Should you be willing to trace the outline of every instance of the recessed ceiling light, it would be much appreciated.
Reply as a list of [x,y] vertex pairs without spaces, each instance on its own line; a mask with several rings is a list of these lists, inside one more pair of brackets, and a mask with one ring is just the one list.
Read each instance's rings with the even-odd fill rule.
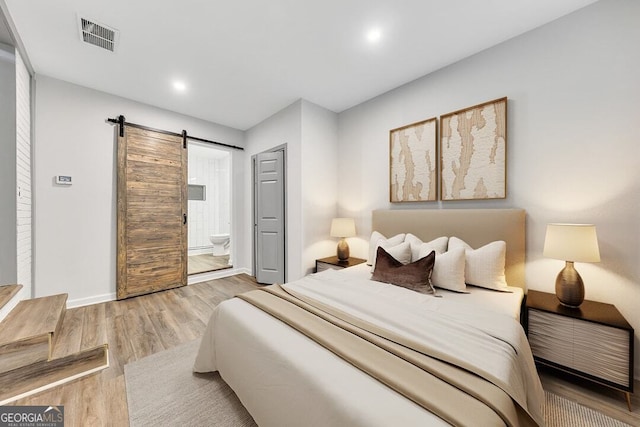
[[186,89],[187,88],[186,84],[182,81],[179,81],[177,80],[173,82],[173,86],[176,91],[180,92],[184,92]]
[[370,30],[369,30],[366,35],[367,40],[371,43],[377,43],[381,38],[381,30],[378,28],[374,28]]

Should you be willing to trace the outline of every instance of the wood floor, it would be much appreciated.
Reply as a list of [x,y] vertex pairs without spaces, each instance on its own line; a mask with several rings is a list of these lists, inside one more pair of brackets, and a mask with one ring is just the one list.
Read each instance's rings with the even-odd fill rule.
[[233,267],[229,263],[229,255],[215,256],[208,254],[202,254],[198,255],[190,255],[188,258],[188,275],[219,270]]
[[107,333],[110,367],[96,374],[12,403],[18,405],[64,405],[65,427],[129,426],[124,377],[124,365],[147,356],[176,346],[200,337],[203,333],[214,307],[220,302],[242,292],[253,289],[257,286],[253,278],[247,275],[238,275],[232,277],[206,282],[120,301],[115,301],[68,310],[66,315],[85,317],[77,323],[82,325],[77,333],[83,336],[93,334],[95,323],[103,323]]
[[4,305],[8,303],[11,299],[22,287],[22,285],[4,285],[0,287],[0,309],[4,307]]
[[[128,414],[123,370],[125,364],[192,340],[201,337],[212,311],[218,303],[239,293],[253,289],[257,286],[253,278],[246,275],[238,275],[121,301],[116,301],[68,310],[67,315],[85,316],[93,322],[103,322],[106,328],[109,347],[110,367],[99,373],[15,402],[20,405],[65,405],[65,427],[80,426],[128,426]],[[545,389],[605,413],[610,416],[633,425],[640,425],[640,399],[636,394],[632,398],[633,412],[628,412],[623,394],[611,389],[586,383],[578,385],[550,371],[541,371],[541,378]],[[78,334],[92,334],[91,322],[79,322],[83,329]]]

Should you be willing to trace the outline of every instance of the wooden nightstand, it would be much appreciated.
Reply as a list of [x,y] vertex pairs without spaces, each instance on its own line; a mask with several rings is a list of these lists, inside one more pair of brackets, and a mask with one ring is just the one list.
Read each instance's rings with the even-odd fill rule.
[[334,256],[316,260],[316,272],[320,272],[329,269],[341,269],[357,265],[366,262],[366,260],[358,258],[352,257],[345,261],[339,261],[337,256]]
[[562,305],[554,294],[530,290],[527,295],[525,327],[535,362],[623,391],[631,411],[630,395],[633,391],[634,331],[630,325],[613,305],[585,300],[579,308],[570,308]]

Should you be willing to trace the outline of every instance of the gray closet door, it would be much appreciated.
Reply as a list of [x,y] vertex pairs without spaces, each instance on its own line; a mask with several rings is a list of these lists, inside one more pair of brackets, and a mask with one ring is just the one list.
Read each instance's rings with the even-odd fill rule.
[[258,283],[272,284],[285,282],[285,246],[284,169],[284,151],[261,153],[255,156],[254,171],[255,178],[254,182],[255,230],[255,238],[254,242],[256,279]]

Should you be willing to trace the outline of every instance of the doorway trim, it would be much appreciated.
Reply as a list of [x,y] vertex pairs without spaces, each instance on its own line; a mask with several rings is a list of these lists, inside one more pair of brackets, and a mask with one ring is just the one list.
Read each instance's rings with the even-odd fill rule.
[[[210,269],[204,268],[200,271],[193,272],[193,268],[189,267],[190,258],[194,255],[212,254],[212,249],[208,237],[209,235],[214,234],[214,228],[210,218],[204,221],[210,223],[209,233],[205,233],[201,236],[204,240],[196,244],[190,240],[192,235],[188,234],[187,265],[188,277],[201,274],[233,269],[233,263],[235,258],[234,253],[237,240],[237,233],[234,233],[235,220],[234,219],[234,203],[233,199],[234,177],[234,151],[195,140],[187,142],[187,155],[190,160],[188,163],[188,181],[198,174],[190,169],[192,167],[197,170],[196,164],[198,159],[217,158],[216,154],[209,157],[203,153],[203,149],[208,153],[214,152],[223,153],[227,159],[228,169],[228,173],[221,179],[228,181],[228,197],[224,199],[218,199],[212,205],[226,204],[228,208],[228,218],[229,228],[228,233],[230,237],[229,245],[230,245],[228,264],[225,266],[216,267],[212,265]],[[206,182],[209,188],[204,189],[204,202],[211,203],[209,199],[217,194],[213,184],[219,183],[218,178]],[[190,225],[189,229],[190,231],[194,229],[192,221],[197,218],[196,209],[190,210],[193,207],[191,203],[192,199],[187,199],[187,207],[188,221]],[[187,183],[188,188],[193,184]]]

